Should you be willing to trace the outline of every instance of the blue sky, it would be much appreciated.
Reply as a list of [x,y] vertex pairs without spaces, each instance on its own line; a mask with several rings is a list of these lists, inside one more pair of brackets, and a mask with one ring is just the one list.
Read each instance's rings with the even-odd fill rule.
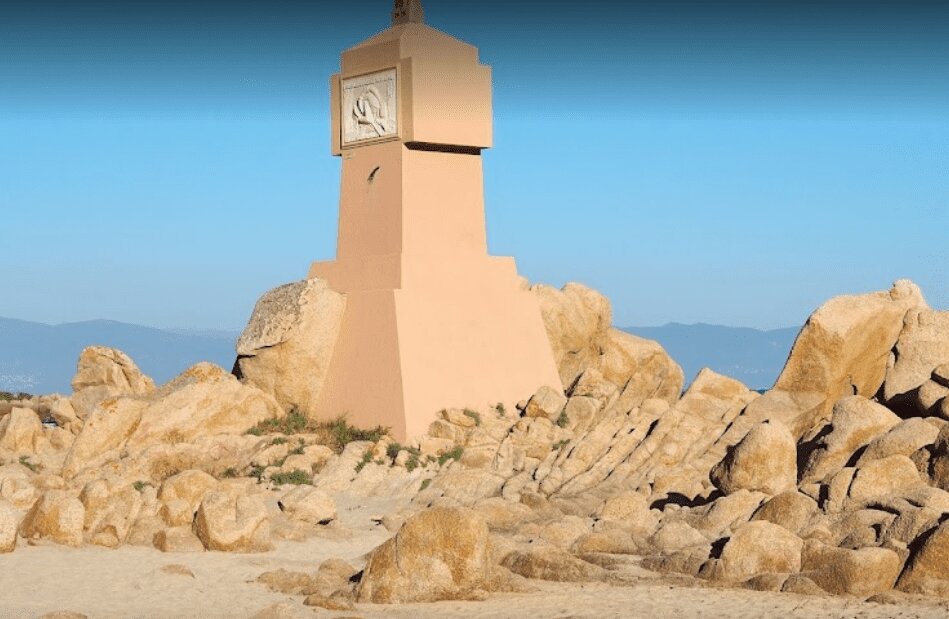
[[[428,0],[428,23],[477,45],[495,72],[495,148],[484,154],[490,252],[517,257],[520,271],[535,283],[585,282],[610,296],[620,325],[704,322],[766,328],[801,324],[811,310],[830,296],[887,288],[895,278],[912,277],[937,308],[949,307],[949,2],[852,1],[468,3]],[[52,323],[103,318],[157,326],[240,329],[262,291],[304,276],[311,260],[332,258],[335,248],[339,161],[329,155],[327,77],[338,68],[338,52],[388,26],[389,1],[373,0],[329,10],[322,1],[8,1],[0,4],[0,275],[0,315]]]

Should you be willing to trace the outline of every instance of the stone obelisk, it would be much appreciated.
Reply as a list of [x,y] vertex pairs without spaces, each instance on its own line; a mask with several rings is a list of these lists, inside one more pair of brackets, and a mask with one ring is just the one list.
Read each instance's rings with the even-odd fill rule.
[[509,408],[544,385],[562,387],[536,299],[517,275],[514,258],[487,255],[481,150],[492,146],[492,92],[490,68],[479,63],[477,49],[424,24],[420,1],[396,0],[390,28],[341,54],[341,72],[331,78],[332,154],[342,157],[342,170],[337,260],[312,264],[308,277],[321,278],[346,297],[345,316],[317,409],[327,417],[346,414],[351,423],[363,426],[385,425],[401,440],[423,434],[440,409],[454,407],[482,408],[502,402]]

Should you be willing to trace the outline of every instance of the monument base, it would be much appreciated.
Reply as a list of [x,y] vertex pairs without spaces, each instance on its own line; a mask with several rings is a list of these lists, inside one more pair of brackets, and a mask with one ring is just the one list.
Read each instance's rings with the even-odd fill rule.
[[329,419],[344,414],[351,423],[361,427],[388,426],[398,441],[423,435],[442,408],[466,408],[481,409],[501,403],[510,411],[516,402],[527,398],[543,385],[562,388],[537,301],[517,274],[514,258],[480,256],[458,257],[442,260],[428,256],[389,255],[312,264],[309,277],[325,279],[330,287],[346,296],[347,303],[340,334],[317,409]]

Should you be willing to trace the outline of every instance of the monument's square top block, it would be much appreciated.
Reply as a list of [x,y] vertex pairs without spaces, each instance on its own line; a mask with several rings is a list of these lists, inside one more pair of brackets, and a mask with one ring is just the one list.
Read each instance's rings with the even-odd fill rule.
[[342,53],[340,73],[331,77],[332,153],[338,156],[350,149],[376,143],[399,140],[408,146],[442,150],[478,150],[492,146],[492,92],[490,67],[480,64],[477,48],[421,23],[409,22],[396,25]]

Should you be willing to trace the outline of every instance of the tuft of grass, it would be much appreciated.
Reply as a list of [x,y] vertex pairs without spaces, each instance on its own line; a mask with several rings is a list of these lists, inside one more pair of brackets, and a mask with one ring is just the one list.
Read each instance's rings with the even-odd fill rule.
[[239,477],[238,471],[234,468],[228,468],[221,474],[221,478],[230,479]]
[[[345,415],[329,421],[320,421],[309,419],[302,413],[296,410],[291,410],[284,418],[264,420],[245,432],[249,435],[260,436],[267,434],[282,434],[286,436],[300,434],[315,434],[319,436],[322,443],[330,447],[337,453],[341,453],[347,444],[356,441],[369,441],[376,442],[389,433],[389,428],[381,426],[368,429],[358,428],[349,424]],[[277,438],[273,444],[281,444],[275,442],[282,439]]]
[[564,409],[560,414],[556,421],[556,425],[561,428],[565,428],[569,423],[569,418]]
[[553,450],[559,450],[566,446],[566,445],[570,443],[570,439],[563,439],[553,444],[552,447]]
[[12,392],[0,391],[0,401],[4,401],[27,400],[32,399],[34,396],[30,394],[22,392]]
[[474,420],[476,426],[480,426],[482,422],[481,417],[479,413],[473,410],[465,408],[463,412],[464,415]]
[[420,486],[420,491],[423,491],[427,489],[431,483],[432,479],[428,477],[428,479],[423,480]]
[[134,489],[140,493],[143,492],[146,488],[151,486],[151,484],[145,481],[137,481],[132,484]]
[[283,472],[277,473],[271,476],[270,481],[275,484],[280,485],[312,485],[312,476],[301,470],[296,469],[290,472]]
[[282,445],[287,443],[288,442],[286,438],[282,437],[277,437],[271,441],[271,446],[278,445]]
[[304,455],[305,443],[301,438],[297,447],[293,449],[288,452],[288,456],[295,455]]
[[386,449],[386,454],[390,459],[394,460],[402,450],[403,448],[399,443],[393,442],[388,445]]
[[437,460],[440,466],[445,464],[452,459],[456,461],[460,459],[463,453],[463,447],[457,445],[455,448],[440,455]]
[[249,472],[249,476],[257,479],[259,484],[261,480],[266,467],[258,465],[255,465],[250,468]]
[[363,456],[361,460],[355,467],[355,471],[358,473],[368,464],[372,461],[372,449],[367,449]]
[[506,416],[506,408],[504,404],[502,403],[498,403],[495,407],[495,409],[499,418],[502,418]]
[[38,472],[39,468],[38,466],[30,462],[28,456],[23,455],[19,459],[19,463],[34,473]]
[[412,472],[413,471],[420,466],[419,454],[413,452],[405,463],[405,467],[408,472]]

